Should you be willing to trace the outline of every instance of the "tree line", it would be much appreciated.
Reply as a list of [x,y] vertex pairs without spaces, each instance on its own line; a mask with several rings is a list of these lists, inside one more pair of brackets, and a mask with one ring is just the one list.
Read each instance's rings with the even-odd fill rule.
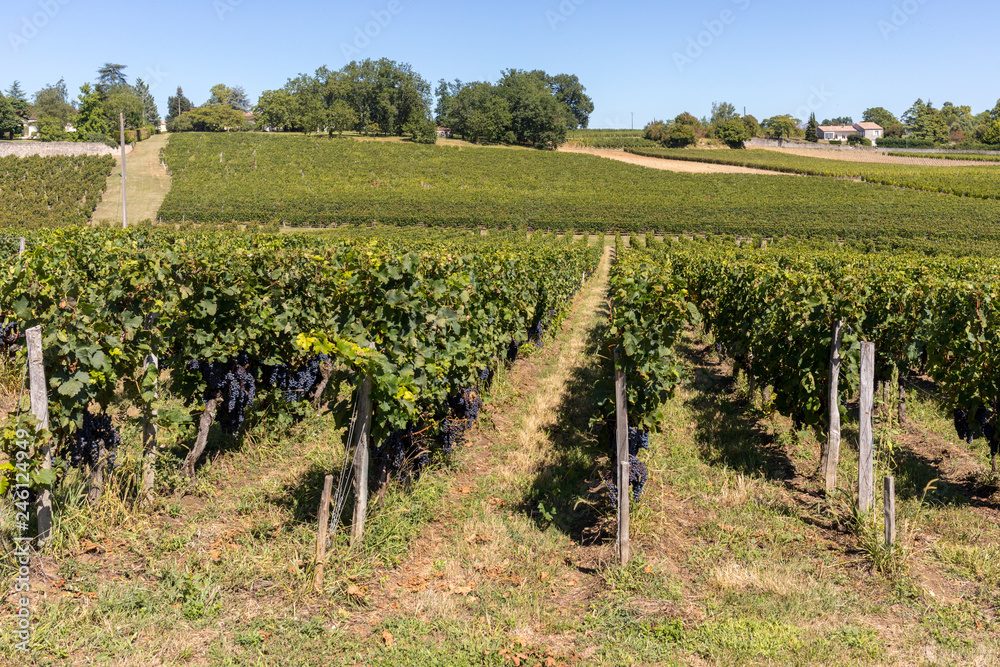
[[302,133],[323,132],[340,135],[347,131],[368,135],[407,136],[419,143],[435,143],[438,126],[446,126],[453,134],[473,142],[529,145],[539,148],[555,147],[565,142],[567,129],[587,126],[593,103],[575,75],[562,74],[551,76],[541,71],[505,70],[496,83],[482,82],[440,81],[435,91],[436,103],[432,111],[430,85],[408,64],[385,59],[356,61],[335,72],[322,67],[312,75],[301,74],[289,80],[282,89],[264,91],[253,110],[257,129]]
[[[753,115],[739,115],[732,103],[713,103],[711,115],[700,119],[687,112],[681,113],[672,120],[654,120],[645,126],[644,137],[671,147],[683,147],[695,144],[702,138],[716,139],[733,147],[741,147],[751,138],[759,136],[778,139],[799,138],[812,142],[819,141],[819,126],[853,126],[853,117],[846,116],[817,120],[813,113],[806,122],[789,114],[776,115],[759,122]],[[884,137],[891,139],[905,138],[936,145],[951,144],[970,146],[1000,147],[1000,99],[993,109],[973,114],[970,106],[959,106],[948,102],[936,109],[931,102],[919,99],[899,117],[882,107],[871,107],[862,114],[862,121],[876,123],[884,129]],[[872,143],[859,136],[849,138],[851,143]]]
[[[64,79],[54,84],[47,84],[33,94],[29,101],[19,82],[15,81],[0,98],[0,136],[12,139],[22,134],[26,122],[34,118],[40,141],[63,141],[72,140],[116,143],[119,135],[119,114],[124,116],[126,129],[136,130],[158,126],[161,119],[148,84],[139,77],[131,84],[125,74],[126,65],[106,63],[98,71],[94,83],[87,82],[80,87],[78,96],[73,100]],[[73,127],[76,131],[67,131],[67,127]]]

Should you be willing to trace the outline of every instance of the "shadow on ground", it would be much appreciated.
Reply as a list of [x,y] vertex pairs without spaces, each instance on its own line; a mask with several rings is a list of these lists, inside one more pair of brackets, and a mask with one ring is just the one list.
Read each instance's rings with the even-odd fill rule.
[[582,364],[572,369],[569,375],[564,396],[557,409],[557,423],[549,433],[556,459],[538,470],[521,508],[542,529],[552,526],[582,545],[599,542],[609,537],[601,527],[608,513],[613,511],[600,475],[610,467],[609,461],[599,462],[609,454],[603,429],[589,426],[596,409],[595,388],[599,386],[603,371],[598,354],[604,339],[609,311],[607,305],[602,302],[593,328],[588,332]]

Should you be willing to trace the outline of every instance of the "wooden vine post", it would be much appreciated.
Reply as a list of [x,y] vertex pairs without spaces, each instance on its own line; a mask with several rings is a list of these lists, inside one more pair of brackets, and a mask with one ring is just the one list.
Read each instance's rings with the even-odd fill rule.
[[894,477],[888,476],[884,478],[884,518],[885,540],[887,547],[892,547],[895,542],[896,536],[896,524]]
[[[158,415],[158,411],[147,405],[143,417],[143,448],[142,494],[145,501],[151,503],[154,496],[153,492],[155,481],[155,464],[157,453],[157,428],[155,420]],[[151,365],[156,369],[157,375],[159,370],[157,355],[149,354],[144,359],[143,369],[146,373]],[[154,392],[154,399],[159,395]]]
[[[44,367],[41,326],[36,326],[26,330],[25,335],[28,354],[31,414],[38,420],[38,432],[47,431],[49,427],[48,396]],[[52,522],[52,495],[50,489],[41,489],[38,494],[36,504],[38,531],[38,549],[44,548],[51,536]],[[48,437],[38,444],[38,454],[42,457],[42,470],[52,470],[52,460]]]
[[19,237],[19,253],[18,251],[19,256],[24,254],[24,253],[26,249],[26,241],[25,237]]
[[874,456],[873,429],[875,344],[864,341],[861,345],[860,380],[860,406],[858,496],[859,509],[862,514],[871,514],[874,500]]
[[323,587],[324,571],[326,552],[329,517],[331,501],[332,489],[334,479],[333,475],[325,475],[324,484],[318,515],[319,526],[316,547],[316,568],[314,582],[314,586],[317,591],[321,591]]
[[619,351],[616,346],[614,358],[615,364],[616,437],[618,470],[617,471],[618,501],[618,528],[617,545],[619,558],[622,566],[626,566],[630,557],[629,516],[630,511],[629,492],[630,461],[629,454],[627,400],[625,377],[619,365]]
[[841,362],[841,348],[844,324],[844,320],[838,320],[833,327],[828,389],[829,423],[829,432],[828,441],[822,456],[821,465],[825,478],[825,491],[829,495],[837,488],[837,468],[839,461],[841,433],[841,426],[839,404],[839,381]]
[[357,414],[353,429],[353,442],[349,445],[354,452],[353,467],[355,502],[351,532],[351,545],[354,546],[360,543],[363,535],[367,511],[369,464],[369,446],[373,409],[371,398],[372,378],[370,374],[365,376],[359,391],[357,406]]

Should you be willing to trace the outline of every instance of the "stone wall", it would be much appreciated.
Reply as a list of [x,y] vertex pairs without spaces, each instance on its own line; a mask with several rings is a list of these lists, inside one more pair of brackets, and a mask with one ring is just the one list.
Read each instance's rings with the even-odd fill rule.
[[[24,140],[16,140],[14,141],[0,141],[0,157],[10,156],[25,157],[37,155],[46,157],[59,156],[92,155],[120,155],[120,149],[112,148],[105,144],[101,143],[71,142],[43,142]],[[133,145],[127,144],[125,150],[126,155],[132,151]]]

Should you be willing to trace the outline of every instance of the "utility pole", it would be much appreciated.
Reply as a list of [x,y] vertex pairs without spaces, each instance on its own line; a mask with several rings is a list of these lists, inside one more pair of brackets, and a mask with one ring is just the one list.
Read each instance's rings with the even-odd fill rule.
[[125,141],[124,118],[123,113],[120,113],[120,133],[121,165],[121,179],[122,201],[122,213],[123,217],[122,224],[123,229],[127,228],[127,210],[126,187],[126,162]]
[[631,125],[631,129],[634,130],[634,112],[631,112],[631,119],[632,117]]

